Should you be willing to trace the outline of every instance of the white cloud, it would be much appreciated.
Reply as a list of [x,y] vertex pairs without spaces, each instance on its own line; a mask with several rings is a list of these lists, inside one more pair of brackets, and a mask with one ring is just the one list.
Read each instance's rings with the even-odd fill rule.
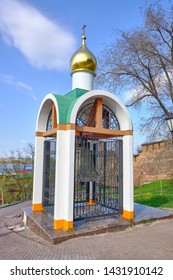
[[22,143],[26,143],[28,141],[24,140],[19,141]]
[[0,0],[0,32],[5,43],[18,49],[27,59],[35,68],[60,69],[64,69],[68,67],[70,58],[72,54],[76,47],[76,41],[73,35],[61,25],[54,22],[49,19],[34,7],[25,2],[16,0]]
[[34,93],[33,94],[33,90],[31,86],[26,83],[25,83],[21,81],[16,80],[13,76],[9,75],[1,75],[1,80],[5,83],[18,88],[23,88],[21,89],[27,90],[27,91],[31,97],[35,100],[37,100],[37,99]]
[[4,82],[8,84],[13,85],[17,87],[23,88],[29,90],[27,91],[32,91],[32,87],[25,83],[24,82],[15,80],[15,78],[13,76],[9,75],[2,75],[1,77],[3,81]]
[[21,81],[18,81],[17,84],[19,87],[26,89],[29,91],[32,91],[32,87],[25,83]]

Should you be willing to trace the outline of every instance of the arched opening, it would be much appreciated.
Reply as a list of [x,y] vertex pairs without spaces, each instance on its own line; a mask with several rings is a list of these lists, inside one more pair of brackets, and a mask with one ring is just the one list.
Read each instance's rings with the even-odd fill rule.
[[[115,114],[108,106],[104,104],[101,98],[94,99],[94,101],[84,105],[79,111],[76,118],[77,131],[76,133],[75,156],[75,177],[74,200],[74,220],[97,218],[107,215],[114,215],[119,213],[122,209],[122,140],[109,134],[109,130],[119,130],[120,126]],[[83,126],[83,130],[79,128]],[[101,133],[99,129],[99,128],[101,128]]]
[[43,165],[43,189],[42,204],[49,212],[53,213],[54,211],[54,205],[55,185],[55,178],[56,158],[56,134],[54,130],[54,129],[57,125],[57,117],[55,106],[53,102],[51,102],[51,106],[49,108],[46,121],[45,120],[45,125],[46,129],[43,133],[44,137],[44,144]]
[[[97,109],[96,111],[97,101],[94,102],[90,103],[82,107],[79,112],[76,119],[76,124],[80,126],[84,126],[95,127],[96,125],[96,117]],[[102,107],[102,128],[109,129],[120,129],[120,127],[117,119],[115,115],[109,107],[103,104]]]
[[46,128],[46,131],[52,130],[53,126],[52,121],[52,108],[48,116]]
[[56,157],[56,140],[55,138],[51,138],[49,139],[45,139],[44,144],[44,158],[43,177],[43,207],[44,207],[49,211],[53,213],[54,211],[54,204],[55,184],[55,177]]

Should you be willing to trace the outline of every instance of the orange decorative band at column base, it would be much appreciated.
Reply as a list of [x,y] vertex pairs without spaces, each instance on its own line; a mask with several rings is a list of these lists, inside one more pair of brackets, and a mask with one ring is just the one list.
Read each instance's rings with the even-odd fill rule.
[[32,204],[32,211],[43,211],[42,203],[38,204]]
[[130,220],[133,220],[134,218],[134,211],[131,211],[123,210],[122,217],[123,218]]
[[68,221],[61,219],[63,220],[54,220],[54,228],[55,230],[60,229],[70,230],[73,229],[73,221]]

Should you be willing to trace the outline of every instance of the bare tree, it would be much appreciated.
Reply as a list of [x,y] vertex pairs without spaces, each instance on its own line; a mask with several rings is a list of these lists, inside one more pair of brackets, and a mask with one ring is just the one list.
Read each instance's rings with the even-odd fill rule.
[[31,162],[32,168],[32,173],[34,169],[34,159],[35,151],[35,147],[32,143],[28,143],[26,149],[25,150],[26,154]]
[[1,185],[1,197],[3,197],[3,202],[10,203],[17,201],[28,200],[26,199],[31,199],[32,189],[33,174],[32,169],[29,171],[27,169],[28,164],[32,164],[34,149],[33,145],[28,143],[28,147],[23,151],[23,150],[16,149],[18,150],[12,150],[1,159],[1,163],[3,170],[3,174],[1,174],[0,187]]
[[126,94],[126,98],[127,106],[133,106],[142,113],[140,122],[142,130],[149,135],[151,140],[164,138],[168,136],[168,130],[165,123],[165,117],[173,113],[173,54],[173,6],[171,3],[168,10],[164,10],[163,8],[159,3],[159,1],[155,1],[154,3],[146,7],[143,13],[144,19],[144,23],[142,27],[127,31],[120,31],[117,41],[107,46],[100,55],[98,60],[99,64],[97,83],[120,94]]

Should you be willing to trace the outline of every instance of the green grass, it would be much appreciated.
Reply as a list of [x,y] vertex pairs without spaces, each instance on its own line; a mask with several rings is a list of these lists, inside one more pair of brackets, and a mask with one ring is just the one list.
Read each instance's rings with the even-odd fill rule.
[[1,206],[0,204],[0,208],[4,207],[5,206],[10,205],[8,204],[2,204]]
[[135,202],[150,206],[156,207],[167,208],[173,208],[173,180],[163,180],[161,181],[157,181],[153,182],[140,186],[135,186],[134,191],[134,196]]

